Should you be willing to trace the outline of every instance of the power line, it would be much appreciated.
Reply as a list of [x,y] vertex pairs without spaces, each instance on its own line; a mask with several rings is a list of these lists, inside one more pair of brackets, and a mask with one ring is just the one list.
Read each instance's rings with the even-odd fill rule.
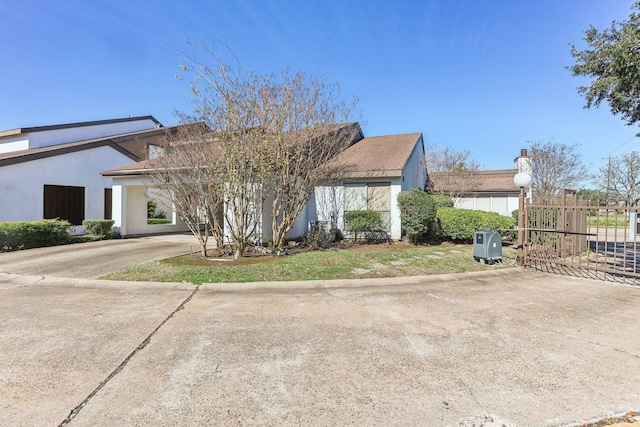
[[[609,156],[613,155],[615,152],[621,149],[626,145],[633,141],[633,140],[637,138],[637,136],[633,136],[630,138],[622,144],[615,149],[609,153]],[[637,141],[636,144],[638,143]]]

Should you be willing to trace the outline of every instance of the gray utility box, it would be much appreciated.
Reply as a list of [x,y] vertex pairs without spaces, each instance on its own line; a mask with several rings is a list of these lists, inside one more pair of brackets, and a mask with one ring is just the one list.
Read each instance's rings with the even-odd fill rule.
[[502,260],[502,243],[501,236],[498,232],[494,231],[490,228],[485,228],[481,231],[474,232],[474,238],[473,255],[475,260],[484,263],[492,264],[493,262]]

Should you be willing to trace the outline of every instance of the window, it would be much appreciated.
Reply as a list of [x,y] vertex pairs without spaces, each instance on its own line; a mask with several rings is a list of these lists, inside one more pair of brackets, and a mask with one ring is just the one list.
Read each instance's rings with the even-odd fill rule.
[[67,221],[73,225],[81,225],[84,218],[85,211],[84,209],[85,187],[44,185],[44,212],[43,217],[46,219],[52,219],[59,218]]
[[345,185],[344,206],[344,211],[367,210],[372,210],[381,212],[384,228],[389,232],[391,221],[391,188],[390,183],[351,184]]

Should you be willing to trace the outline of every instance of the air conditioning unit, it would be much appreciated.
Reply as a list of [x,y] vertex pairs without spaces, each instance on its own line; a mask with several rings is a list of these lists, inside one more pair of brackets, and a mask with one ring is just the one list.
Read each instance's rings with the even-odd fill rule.
[[491,228],[485,228],[481,231],[474,232],[473,256],[475,260],[485,264],[485,263],[492,264],[495,262],[501,262],[502,258],[502,242],[501,235],[496,231]]

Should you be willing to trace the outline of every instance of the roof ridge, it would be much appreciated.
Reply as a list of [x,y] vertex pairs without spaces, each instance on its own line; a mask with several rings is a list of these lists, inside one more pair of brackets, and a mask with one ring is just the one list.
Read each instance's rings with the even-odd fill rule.
[[107,119],[91,121],[76,122],[60,124],[39,126],[25,127],[1,131],[0,132],[0,137],[6,136],[17,135],[26,133],[61,129],[77,127],[82,127],[99,125],[117,123],[146,120],[152,120],[159,127],[165,127],[156,119],[151,115],[144,116],[132,116],[124,118]]

